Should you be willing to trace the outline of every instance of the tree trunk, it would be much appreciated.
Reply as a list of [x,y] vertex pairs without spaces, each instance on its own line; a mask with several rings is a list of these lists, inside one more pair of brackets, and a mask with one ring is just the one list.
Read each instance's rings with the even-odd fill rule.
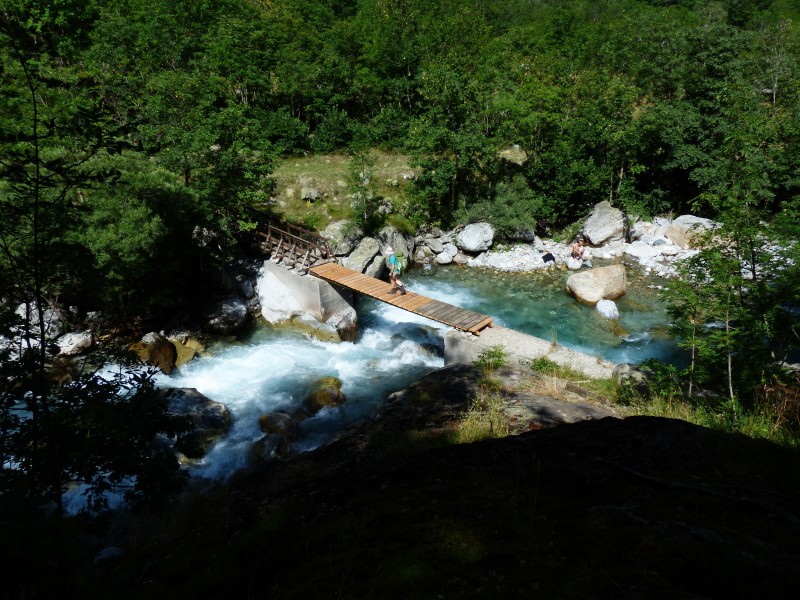
[[728,296],[728,303],[726,307],[725,325],[726,335],[727,368],[727,374],[729,397],[732,401],[734,398],[734,391],[732,381],[732,356],[730,334],[731,336],[730,321],[730,299],[731,293],[729,287]]

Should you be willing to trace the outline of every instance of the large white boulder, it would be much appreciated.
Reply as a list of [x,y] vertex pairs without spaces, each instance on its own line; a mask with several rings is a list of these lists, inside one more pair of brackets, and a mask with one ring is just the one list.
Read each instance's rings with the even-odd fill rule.
[[474,253],[486,251],[491,247],[495,231],[493,227],[487,223],[473,223],[465,227],[458,235],[456,239],[456,244],[458,248],[465,251]]
[[652,246],[640,240],[637,240],[631,244],[627,245],[625,249],[626,254],[640,260],[648,260],[660,256],[662,253],[660,247]]
[[500,271],[513,272],[519,272],[532,271],[542,269],[546,266],[540,252],[531,245],[523,244],[525,245],[516,245],[504,250],[488,251],[474,258],[468,260],[467,265],[495,269]]
[[337,256],[344,256],[350,254],[357,245],[359,240],[363,237],[363,233],[361,229],[346,220],[339,220],[331,223],[319,234],[328,240],[332,251]]
[[583,260],[579,258],[575,258],[571,256],[569,256],[566,261],[566,265],[569,270],[576,270],[576,271],[581,269],[583,265]]
[[424,243],[433,253],[438,254],[444,250],[444,246],[442,242],[439,238],[433,237],[424,239]]
[[443,265],[451,264],[453,261],[453,256],[446,252],[442,252],[436,256],[435,261],[436,264]]
[[443,253],[447,255],[452,259],[459,254],[459,250],[457,246],[450,242],[448,242],[443,245]]
[[95,339],[91,330],[87,330],[82,332],[70,332],[58,338],[57,342],[60,354],[69,356],[78,354],[85,350],[89,349],[95,344]]
[[290,288],[283,283],[274,272],[264,272],[260,277],[257,284],[262,315],[269,323],[276,324],[300,315],[304,312],[302,304],[294,294]]
[[383,275],[386,270],[386,261],[382,254],[378,254],[366,268],[364,271],[364,274],[373,278],[380,279]]
[[403,253],[411,262],[415,246],[414,238],[399,231],[392,225],[385,225],[377,235],[381,251],[387,246],[391,246],[396,254]]
[[619,311],[616,303],[612,300],[600,299],[596,305],[596,309],[600,315],[608,319],[619,319]]
[[[43,311],[44,328],[45,334],[49,337],[56,337],[62,333],[65,327],[65,321],[64,316],[58,308],[47,306]],[[20,318],[29,322],[32,330],[36,332],[33,336],[38,335],[39,317],[34,305],[22,303],[16,308],[15,312]]]
[[625,267],[619,264],[603,267],[599,267],[573,274],[567,280],[566,284],[568,291],[581,301],[594,305],[602,299],[615,299],[622,296],[626,293],[626,276]]
[[667,224],[645,221],[638,221],[631,229],[630,236],[632,240],[641,240],[647,243],[652,243],[653,240],[665,237],[669,224]]
[[597,246],[610,242],[622,240],[624,236],[624,217],[622,211],[613,207],[607,200],[596,204],[583,229],[583,233],[589,240],[592,245]]

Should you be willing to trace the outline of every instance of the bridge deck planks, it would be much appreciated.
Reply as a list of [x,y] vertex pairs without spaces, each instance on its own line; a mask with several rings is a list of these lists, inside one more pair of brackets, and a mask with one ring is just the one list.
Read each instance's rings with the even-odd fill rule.
[[414,292],[408,292],[405,296],[399,293],[389,294],[390,284],[331,262],[311,267],[308,272],[317,277],[416,314],[477,335],[486,327],[493,327],[493,319],[489,316],[420,295]]

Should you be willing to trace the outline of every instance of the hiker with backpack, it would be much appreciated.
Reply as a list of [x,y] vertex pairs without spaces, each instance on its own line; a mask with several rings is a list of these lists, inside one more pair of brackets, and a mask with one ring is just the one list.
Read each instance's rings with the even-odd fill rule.
[[403,296],[407,293],[405,285],[398,279],[404,268],[403,261],[404,257],[400,258],[395,254],[392,247],[388,246],[385,250],[385,252],[388,256],[388,262],[390,269],[389,276],[392,286],[388,293],[393,295],[399,291]]

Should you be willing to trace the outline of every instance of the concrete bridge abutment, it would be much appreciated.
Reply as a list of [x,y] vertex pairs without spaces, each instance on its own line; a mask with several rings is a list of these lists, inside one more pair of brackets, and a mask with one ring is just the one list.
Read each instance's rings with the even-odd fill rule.
[[510,362],[527,368],[536,359],[545,358],[563,367],[570,368],[594,379],[604,379],[611,378],[616,365],[603,359],[585,354],[537,337],[499,326],[482,330],[480,336],[454,330],[444,334],[445,350],[445,365],[474,363],[481,353],[497,346],[501,347],[507,354]]

